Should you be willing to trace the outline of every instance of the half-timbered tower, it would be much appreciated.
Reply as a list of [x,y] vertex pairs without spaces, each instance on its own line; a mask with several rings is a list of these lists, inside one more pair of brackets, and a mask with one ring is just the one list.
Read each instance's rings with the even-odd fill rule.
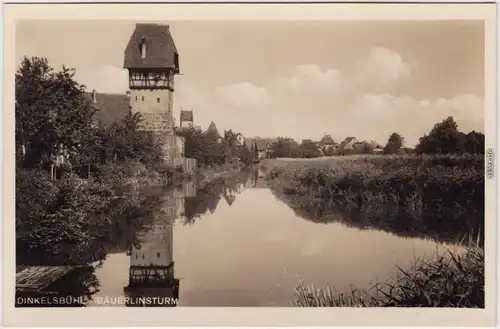
[[135,29],[132,34],[125,50],[124,67],[129,72],[130,106],[132,113],[140,113],[143,119],[140,129],[161,140],[165,159],[168,163],[172,163],[174,158],[182,151],[177,149],[174,127],[173,105],[174,85],[174,76],[179,73],[179,55],[175,45],[168,25],[148,24],[136,24]]

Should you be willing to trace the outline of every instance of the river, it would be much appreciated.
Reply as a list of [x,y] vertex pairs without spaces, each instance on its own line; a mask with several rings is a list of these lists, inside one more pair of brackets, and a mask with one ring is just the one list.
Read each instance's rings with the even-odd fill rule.
[[349,227],[337,222],[319,223],[301,218],[285,203],[276,198],[266,186],[264,179],[255,172],[238,176],[225,182],[214,182],[203,188],[196,188],[194,184],[186,184],[180,188],[161,191],[160,206],[147,211],[152,221],[138,233],[140,246],[107,255],[105,261],[95,269],[95,279],[99,286],[88,306],[101,305],[103,298],[125,296],[124,287],[129,286],[130,276],[144,274],[143,270],[153,263],[153,272],[170,265],[164,274],[175,279],[179,287],[176,293],[157,286],[137,290],[134,296],[171,296],[178,294],[178,306],[289,306],[294,290],[301,280],[316,287],[332,286],[339,291],[349,292],[351,285],[367,288],[374,280],[385,280],[397,275],[397,265],[404,268],[410,266],[415,258],[432,256],[437,248],[444,249],[444,245],[425,239],[403,237],[373,229]]

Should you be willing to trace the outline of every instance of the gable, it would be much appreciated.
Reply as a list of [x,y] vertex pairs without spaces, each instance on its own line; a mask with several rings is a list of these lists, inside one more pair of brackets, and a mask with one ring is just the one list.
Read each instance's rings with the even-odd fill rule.
[[353,144],[358,142],[356,138],[354,137],[347,137],[345,140],[346,144]]

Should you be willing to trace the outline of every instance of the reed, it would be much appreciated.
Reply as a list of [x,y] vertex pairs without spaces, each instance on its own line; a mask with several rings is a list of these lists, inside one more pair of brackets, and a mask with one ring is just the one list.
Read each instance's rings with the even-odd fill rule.
[[484,250],[477,241],[460,250],[453,250],[447,249],[445,253],[436,253],[434,259],[427,260],[423,259],[416,259],[412,267],[406,270],[398,267],[399,275],[394,279],[384,282],[378,282],[368,289],[361,289],[353,286],[348,293],[340,292],[330,286],[320,289],[300,283],[293,296],[291,305],[301,307],[447,307],[484,308],[485,303],[484,288]]

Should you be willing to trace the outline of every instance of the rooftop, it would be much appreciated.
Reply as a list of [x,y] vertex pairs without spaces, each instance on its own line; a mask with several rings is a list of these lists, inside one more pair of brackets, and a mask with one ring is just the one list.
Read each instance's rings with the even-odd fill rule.
[[[168,25],[137,23],[135,29],[132,34],[125,50],[124,61],[124,68],[128,69],[163,68],[174,68],[176,73],[179,73],[179,67],[178,52],[176,47]],[[141,58],[141,44],[146,43],[146,54],[145,58]]]
[[206,132],[210,132],[215,134],[217,138],[221,138],[222,137],[219,132],[215,125],[216,124],[212,121],[206,131]]
[[[129,98],[126,96],[128,95],[120,94],[96,93],[95,95],[96,101],[93,105],[98,109],[95,115],[96,119],[100,122],[100,124],[108,125],[112,123],[125,117],[129,113],[130,107]],[[93,97],[91,92],[84,94],[88,99],[93,102]]]

